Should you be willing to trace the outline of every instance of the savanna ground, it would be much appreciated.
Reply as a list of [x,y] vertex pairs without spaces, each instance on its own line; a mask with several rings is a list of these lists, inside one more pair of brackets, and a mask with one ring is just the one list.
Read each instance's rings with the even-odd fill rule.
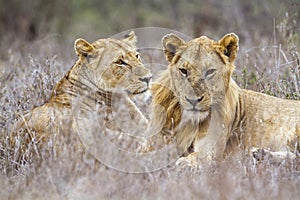
[[[14,22],[18,28],[17,32],[2,20],[1,25],[0,86],[0,111],[0,157],[0,199],[300,199],[300,160],[287,160],[273,165],[268,158],[257,165],[241,151],[239,156],[228,156],[222,163],[205,166],[200,170],[192,171],[188,169],[178,170],[173,163],[163,169],[152,172],[138,174],[121,172],[98,162],[87,152],[76,152],[73,147],[78,141],[77,133],[70,132],[68,125],[60,132],[69,132],[68,137],[59,141],[61,155],[45,151],[40,152],[44,159],[37,166],[27,164],[18,171],[13,171],[13,165],[7,143],[7,138],[16,119],[22,113],[44,103],[50,95],[55,84],[73,64],[76,58],[72,45],[76,37],[84,36],[90,41],[135,27],[150,26],[166,27],[180,31],[192,37],[207,35],[217,40],[227,32],[236,32],[240,37],[240,50],[235,64],[236,70],[234,78],[241,87],[288,99],[300,99],[300,52],[299,3],[291,1],[253,1],[249,3],[231,0],[220,3],[213,1],[209,4],[192,1],[186,4],[175,1],[167,1],[162,5],[155,1],[131,1],[126,5],[121,4],[120,12],[114,11],[119,1],[110,1],[113,3],[103,3],[105,8],[99,8],[99,13],[88,10],[84,2],[72,3],[73,9],[84,8],[78,15],[75,22],[71,20],[67,28],[57,22],[63,15],[68,15],[68,20],[75,17],[74,10],[58,10],[52,21],[40,14],[38,16],[40,21],[29,15],[21,15],[24,10],[14,7],[24,19],[23,24],[16,18]],[[125,10],[129,11],[132,5],[138,11],[127,17]],[[70,36],[66,38],[57,38],[57,34],[46,34],[48,31]],[[92,9],[98,6],[96,1],[91,1]],[[10,1],[7,6],[15,6],[16,1]],[[56,6],[46,6],[55,10],[58,2],[54,1]],[[1,20],[6,18],[1,10]],[[49,23],[48,30],[42,22]],[[161,13],[160,8],[167,11]],[[220,20],[220,12],[224,14]],[[27,32],[26,24],[30,24]],[[119,22],[124,19],[124,23]]]

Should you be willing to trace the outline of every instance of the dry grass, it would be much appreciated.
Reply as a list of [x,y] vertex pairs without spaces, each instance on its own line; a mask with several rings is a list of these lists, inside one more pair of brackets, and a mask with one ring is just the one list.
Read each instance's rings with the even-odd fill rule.
[[[0,170],[1,174],[0,189],[1,199],[149,199],[298,199],[300,195],[300,159],[292,160],[288,159],[279,164],[273,164],[266,160],[254,166],[252,158],[246,157],[242,151],[236,156],[228,156],[222,163],[205,166],[200,170],[194,171],[177,169],[172,162],[168,167],[157,171],[137,174],[121,172],[105,166],[92,157],[88,152],[74,151],[73,147],[78,141],[77,134],[71,132],[68,137],[60,141],[62,151],[59,155],[46,150],[41,152],[43,160],[36,165],[26,165],[16,172],[12,168],[12,162],[7,143],[7,137],[15,120],[21,113],[45,102],[51,93],[53,87],[66,71],[73,64],[74,58],[71,46],[68,50],[69,54],[64,53],[60,50],[60,46],[49,40],[45,46],[45,42],[36,44],[20,50],[12,49],[5,61],[1,62],[1,73],[0,97],[2,102],[0,106],[1,114],[0,123],[1,129]],[[299,45],[299,39],[292,38],[287,41],[288,36],[282,33],[285,42],[278,41],[270,46],[260,47],[241,46],[237,62],[236,79],[241,87],[251,89],[284,98],[299,99]]]

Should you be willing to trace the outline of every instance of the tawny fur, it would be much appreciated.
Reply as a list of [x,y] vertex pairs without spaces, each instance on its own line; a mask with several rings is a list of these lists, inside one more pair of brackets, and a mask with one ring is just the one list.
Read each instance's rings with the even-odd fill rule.
[[[75,50],[79,58],[74,65],[58,83],[55,87],[49,100],[43,105],[35,108],[25,115],[21,115],[10,136],[10,145],[14,153],[15,162],[18,162],[23,159],[25,153],[30,146],[36,145],[38,148],[46,144],[51,136],[58,134],[60,129],[69,129],[76,133],[83,126],[88,128],[98,123],[104,123],[108,129],[121,129],[116,123],[114,118],[116,115],[119,121],[123,116],[114,109],[121,105],[125,105],[126,111],[130,113],[133,122],[138,122],[142,126],[147,127],[147,120],[131,100],[127,96],[138,94],[147,90],[151,74],[149,70],[142,64],[139,54],[136,50],[136,37],[133,31],[127,37],[121,40],[111,39],[100,39],[91,44],[83,39],[77,39],[75,42]],[[105,116],[102,122],[87,118],[89,111],[99,113]],[[81,123],[78,119],[84,119]],[[115,110],[117,113],[113,114]]]
[[169,67],[161,73],[160,77],[151,88],[153,96],[152,114],[150,126],[154,133],[165,135],[172,132],[178,148],[180,155],[189,155],[185,158],[187,162],[194,162],[196,158],[208,160],[214,158],[219,159],[228,153],[233,152],[237,149],[243,149],[247,151],[253,147],[268,149],[272,151],[288,150],[292,152],[299,150],[298,141],[300,134],[300,101],[281,99],[264,94],[239,88],[231,76],[234,70],[233,63],[236,57],[238,49],[238,36],[233,33],[225,35],[220,41],[212,40],[204,36],[186,42],[174,34],[167,35],[161,40]]

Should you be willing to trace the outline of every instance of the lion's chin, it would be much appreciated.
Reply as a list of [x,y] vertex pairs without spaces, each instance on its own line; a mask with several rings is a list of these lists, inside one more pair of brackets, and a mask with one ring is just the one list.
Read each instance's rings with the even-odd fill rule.
[[182,117],[182,121],[188,122],[189,121],[194,124],[198,124],[206,119],[209,115],[209,111],[202,111],[194,109],[190,110],[183,110]]

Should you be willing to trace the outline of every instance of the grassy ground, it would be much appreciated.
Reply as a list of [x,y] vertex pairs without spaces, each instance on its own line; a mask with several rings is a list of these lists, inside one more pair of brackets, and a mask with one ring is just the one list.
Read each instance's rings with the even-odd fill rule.
[[[42,104],[47,100],[55,84],[72,65],[76,58],[71,45],[62,45],[48,39],[31,44],[17,44],[7,51],[5,59],[0,62],[1,79],[0,92],[1,103],[0,108],[1,153],[0,164],[0,195],[1,199],[155,199],[299,199],[300,193],[300,160],[287,160],[279,164],[272,164],[267,160],[257,165],[253,165],[252,158],[245,156],[243,152],[236,156],[229,156],[222,163],[205,166],[200,171],[179,170],[172,163],[167,167],[158,171],[139,174],[121,172],[103,165],[86,152],[79,152],[73,151],[73,146],[78,140],[76,133],[71,133],[69,137],[61,142],[64,151],[59,155],[43,152],[44,158],[37,169],[29,164],[16,173],[11,171],[12,162],[7,147],[7,137],[11,130],[12,125],[20,113]],[[288,32],[288,22],[278,25],[278,34],[271,44],[257,47],[248,45],[241,45],[236,64],[237,68],[234,78],[242,88],[246,88],[266,93],[283,98],[298,99],[300,94],[299,87],[299,33]],[[257,41],[257,38],[248,38],[253,40]]]

